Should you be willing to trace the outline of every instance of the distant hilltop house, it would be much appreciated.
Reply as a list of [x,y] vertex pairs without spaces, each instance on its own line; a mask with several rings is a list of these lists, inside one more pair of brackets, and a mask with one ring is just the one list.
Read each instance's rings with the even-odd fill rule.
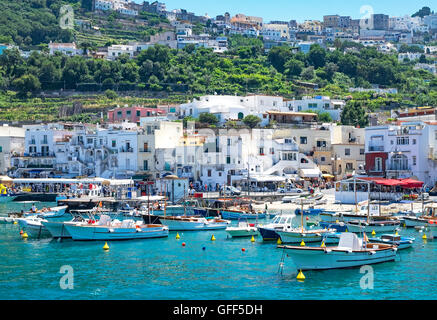
[[75,42],[71,43],[56,43],[50,42],[48,45],[50,55],[56,54],[54,53],[56,52],[60,52],[66,55],[71,56],[79,55],[83,53],[83,49],[78,49],[76,44]]
[[122,14],[135,16],[138,15],[138,11],[132,8],[132,5],[135,5],[135,3],[128,0],[95,0],[94,5],[94,10],[100,10],[104,11],[111,10],[116,11]]
[[139,124],[140,122],[140,118],[144,117],[148,117],[165,116],[166,114],[166,110],[162,109],[146,107],[134,106],[132,107],[116,108],[108,111],[107,116],[109,122],[120,122],[127,121]]

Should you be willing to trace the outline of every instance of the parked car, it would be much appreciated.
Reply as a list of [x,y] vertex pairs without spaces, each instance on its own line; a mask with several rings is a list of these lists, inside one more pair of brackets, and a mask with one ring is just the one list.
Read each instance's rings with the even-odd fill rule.
[[281,193],[302,193],[303,191],[302,189],[298,188],[278,188],[277,191]]
[[222,187],[222,192],[226,195],[241,195],[241,190],[238,189],[232,186],[226,186]]

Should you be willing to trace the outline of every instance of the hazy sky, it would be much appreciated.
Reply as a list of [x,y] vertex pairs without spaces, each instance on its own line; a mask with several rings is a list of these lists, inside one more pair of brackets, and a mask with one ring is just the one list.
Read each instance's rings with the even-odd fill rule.
[[[167,4],[167,10],[183,8],[198,15],[204,15],[206,12],[210,17],[214,17],[227,11],[232,15],[239,13],[250,15],[263,17],[265,21],[276,20],[295,20],[302,22],[307,19],[322,20],[324,15],[335,14],[351,16],[356,19],[363,17],[366,12],[360,13],[360,8],[364,6],[371,6],[373,9],[373,13],[383,13],[392,16],[399,16],[410,15],[417,11],[424,6],[428,6],[435,11],[437,10],[434,0],[357,0],[272,0],[268,1],[264,0],[200,0],[159,0]],[[137,2],[142,2],[142,0],[134,0]]]

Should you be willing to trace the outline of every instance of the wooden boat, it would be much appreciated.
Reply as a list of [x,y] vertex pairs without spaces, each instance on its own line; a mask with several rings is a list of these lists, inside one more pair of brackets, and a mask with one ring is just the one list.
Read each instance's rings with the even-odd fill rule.
[[372,233],[373,231],[376,233],[389,232],[393,232],[400,227],[400,221],[394,220],[378,220],[380,221],[374,220],[368,222],[360,220],[353,220],[345,223],[346,227],[349,232],[357,233],[364,232]]
[[64,225],[73,240],[127,240],[153,238],[167,237],[170,229],[166,226],[158,224],[146,224],[141,221],[136,221],[132,219],[128,219],[121,221],[117,219],[112,220],[109,215],[102,215],[100,219],[96,222],[91,221],[73,222],[65,222]]
[[299,246],[279,245],[278,248],[282,248],[292,259],[298,270],[320,270],[355,267],[372,264],[390,261],[394,261],[396,256],[397,250],[396,246],[382,243],[365,243],[353,233],[342,233],[337,246],[314,247],[306,246]]
[[254,223],[250,223],[246,220],[247,221],[239,221],[237,226],[230,226],[226,228],[226,232],[232,237],[247,237],[258,236],[259,233],[257,228]]
[[288,227],[283,230],[276,231],[280,237],[283,243],[301,243],[302,241],[305,243],[321,242],[325,235],[335,233],[335,229],[306,229],[299,227],[294,228]]
[[[189,231],[212,230],[225,229],[231,223],[230,221],[218,218],[208,219],[202,216],[159,216],[159,220],[165,225],[168,226],[170,231]],[[144,221],[147,221],[148,215],[143,216]]]
[[415,240],[415,238],[413,237],[406,237],[394,234],[384,234],[379,237],[375,237],[369,238],[369,242],[386,243],[394,245],[400,250],[403,249],[410,248]]
[[235,220],[242,219],[262,219],[266,218],[266,213],[262,212],[257,212],[242,208],[225,208],[227,209],[222,209],[220,212],[223,219]]

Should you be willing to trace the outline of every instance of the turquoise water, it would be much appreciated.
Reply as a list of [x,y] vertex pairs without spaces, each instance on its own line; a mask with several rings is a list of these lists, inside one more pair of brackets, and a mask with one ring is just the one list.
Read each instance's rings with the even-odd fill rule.
[[[397,261],[374,265],[374,288],[366,290],[360,288],[360,268],[323,271],[305,271],[306,280],[302,283],[296,280],[297,273],[290,258],[286,258],[282,276],[277,273],[282,251],[273,243],[264,243],[259,239],[253,244],[249,238],[237,239],[228,239],[225,230],[200,232],[180,232],[181,240],[175,240],[176,232],[171,232],[169,238],[114,242],[109,242],[110,250],[106,252],[102,249],[104,242],[75,242],[67,239],[62,242],[48,239],[39,240],[21,239],[17,225],[0,225],[0,299],[214,299],[365,299],[437,299],[436,250],[437,241],[423,242],[419,233],[413,229],[403,229],[400,234],[411,235],[417,238],[414,248],[400,251]],[[74,274],[74,286],[72,290],[60,288],[60,268],[64,265],[72,266]],[[30,208],[31,204],[12,203],[7,205],[0,203],[0,214],[4,215],[9,211],[17,211]],[[217,241],[209,241],[213,233]],[[37,203],[38,207],[53,205]]]

